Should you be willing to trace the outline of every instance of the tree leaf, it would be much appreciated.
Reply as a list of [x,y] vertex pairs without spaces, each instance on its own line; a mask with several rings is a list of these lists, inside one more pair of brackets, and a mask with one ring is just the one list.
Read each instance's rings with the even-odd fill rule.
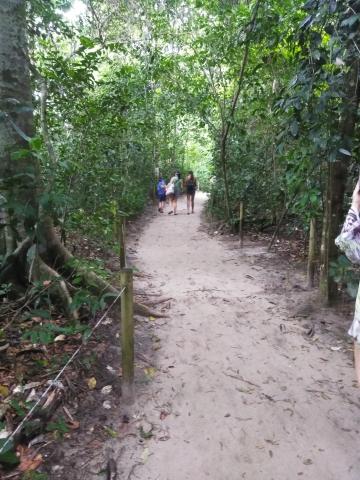
[[341,153],[344,155],[349,156],[351,156],[351,152],[343,148],[340,148],[339,151]]
[[[13,451],[14,446],[12,441],[9,441],[0,455],[0,464],[4,464],[5,466],[9,466],[13,467],[19,465],[20,461],[16,454],[14,450]],[[0,439],[0,451],[6,442],[6,439]]]
[[290,125],[290,131],[291,133],[295,138],[298,134],[299,130],[299,123],[295,120],[294,119]]

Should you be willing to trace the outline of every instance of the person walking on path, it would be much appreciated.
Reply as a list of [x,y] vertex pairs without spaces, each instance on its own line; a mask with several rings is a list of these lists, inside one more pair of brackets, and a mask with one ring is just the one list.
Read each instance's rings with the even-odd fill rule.
[[189,216],[190,212],[190,206],[191,208],[191,213],[194,213],[194,202],[195,194],[197,187],[197,181],[192,171],[189,171],[187,176],[185,180],[185,186],[187,198],[187,213]]
[[172,178],[167,186],[166,191],[170,199],[172,210],[167,214],[172,214],[177,215],[177,200],[181,193],[181,177],[180,172],[176,172]]
[[[336,238],[335,243],[345,254],[352,263],[360,264],[360,179],[359,179],[354,190],[352,197],[352,204],[347,215],[340,235]],[[354,339],[354,352],[355,370],[358,383],[360,387],[360,287],[357,293],[354,318],[351,326],[348,332]]]
[[163,213],[166,200],[166,184],[165,180],[161,177],[160,176],[157,185],[157,195],[159,203],[158,208],[159,213]]

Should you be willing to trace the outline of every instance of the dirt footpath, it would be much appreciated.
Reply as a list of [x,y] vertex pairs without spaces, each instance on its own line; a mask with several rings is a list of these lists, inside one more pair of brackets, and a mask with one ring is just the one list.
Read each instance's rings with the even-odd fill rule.
[[131,412],[131,420],[140,435],[128,435],[113,442],[112,447],[117,454],[119,478],[150,480],[241,480],[293,480],[297,478],[316,480],[358,480],[360,476],[360,454],[358,443],[360,426],[359,391],[355,386],[350,347],[345,335],[347,324],[330,312],[316,312],[308,301],[310,293],[303,290],[303,278],[295,276],[289,264],[279,268],[263,247],[247,245],[241,252],[235,242],[227,244],[210,235],[201,227],[200,210],[205,198],[198,195],[195,215],[187,215],[183,201],[177,216],[157,215],[145,230],[139,243],[137,267],[152,276],[151,280],[144,278],[138,287],[173,299],[167,320],[150,320],[153,325],[155,368],[149,367],[147,373],[153,379],[145,385],[138,385],[139,397]]

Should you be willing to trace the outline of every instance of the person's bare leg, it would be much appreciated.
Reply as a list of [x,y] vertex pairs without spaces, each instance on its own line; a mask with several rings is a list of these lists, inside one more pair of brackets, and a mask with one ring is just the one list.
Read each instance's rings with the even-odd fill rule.
[[188,193],[187,195],[187,213],[190,214],[190,207],[191,197]]
[[174,197],[171,196],[169,200],[170,208],[171,209],[168,213],[168,214],[172,214],[174,209]]
[[194,193],[191,197],[191,203],[192,213],[194,213],[194,201],[195,195]]
[[178,214],[177,213],[177,199],[178,198],[174,197],[173,206],[174,215]]
[[354,352],[355,370],[356,376],[358,383],[359,387],[360,385],[360,345],[356,340],[354,343]]

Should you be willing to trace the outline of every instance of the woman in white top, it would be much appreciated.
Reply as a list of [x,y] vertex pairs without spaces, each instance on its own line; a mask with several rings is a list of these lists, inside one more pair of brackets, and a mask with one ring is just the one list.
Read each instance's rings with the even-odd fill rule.
[[181,178],[180,172],[176,172],[172,178],[171,178],[166,191],[171,203],[172,210],[167,213],[177,215],[177,200],[181,193]]

